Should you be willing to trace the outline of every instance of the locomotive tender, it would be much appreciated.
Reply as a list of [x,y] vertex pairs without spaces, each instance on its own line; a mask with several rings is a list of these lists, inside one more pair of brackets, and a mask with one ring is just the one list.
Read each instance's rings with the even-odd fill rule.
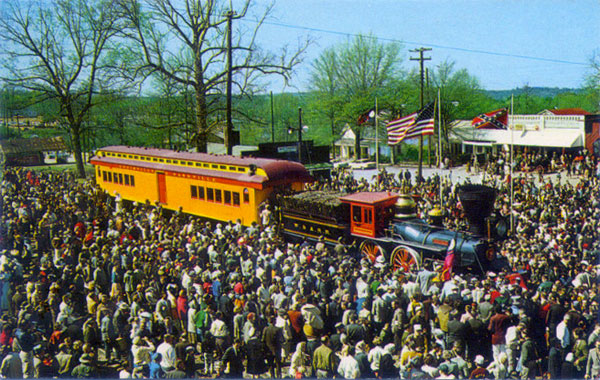
[[286,238],[293,241],[322,239],[335,244],[341,237],[344,241],[355,243],[361,255],[376,263],[388,262],[393,268],[408,271],[421,268],[426,260],[444,260],[449,243],[455,241],[455,268],[484,272],[492,266],[495,260],[495,242],[503,236],[505,229],[501,219],[491,215],[495,198],[495,189],[479,185],[467,185],[459,188],[459,194],[470,228],[469,232],[452,231],[417,218],[412,198],[389,192],[362,192],[351,194],[327,191],[302,191],[303,183],[313,181],[303,165],[290,161],[256,158],[241,158],[223,155],[183,152],[160,149],[119,146],[100,148],[90,161],[94,165],[97,184],[110,195],[131,201],[156,203],[169,210],[179,210],[208,219],[228,222],[238,219],[246,226],[259,221],[259,206],[268,199],[277,206],[280,230]]

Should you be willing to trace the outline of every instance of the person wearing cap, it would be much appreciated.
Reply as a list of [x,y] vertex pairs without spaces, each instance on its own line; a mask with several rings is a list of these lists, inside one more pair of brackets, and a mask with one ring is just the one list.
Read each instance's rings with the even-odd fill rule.
[[333,351],[337,353],[341,350],[343,345],[341,339],[345,329],[344,325],[340,322],[339,322],[335,324],[335,326],[336,332],[330,336],[330,346]]
[[96,370],[92,364],[92,357],[88,354],[83,354],[79,359],[80,364],[73,368],[70,375],[74,378],[90,378],[96,375]]
[[438,366],[439,374],[436,378],[437,379],[456,379],[456,376],[452,373],[450,371],[448,365],[444,364],[442,364]]
[[482,378],[486,379],[489,378],[489,373],[487,369],[484,365],[485,360],[483,356],[479,355],[477,355],[474,360],[475,367],[471,372],[469,376],[469,379],[478,379]]

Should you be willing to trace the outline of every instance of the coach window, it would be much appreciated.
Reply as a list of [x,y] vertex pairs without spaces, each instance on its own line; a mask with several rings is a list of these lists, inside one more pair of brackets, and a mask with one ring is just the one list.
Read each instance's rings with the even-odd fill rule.
[[130,177],[129,175],[125,175],[124,180],[124,184],[128,186],[129,186],[129,177]]
[[191,185],[191,198],[196,199],[198,198],[197,190],[197,186]]
[[173,164],[178,164],[178,160],[173,160]]
[[245,203],[249,203],[249,192],[247,188],[244,188],[243,193],[243,202]]
[[214,189],[210,188],[207,188],[207,200],[210,201],[214,201]]
[[119,184],[123,184],[123,176],[120,172],[118,175],[119,181],[118,179]]
[[373,223],[372,216],[372,210],[370,209],[364,209],[364,222],[367,224],[371,224]]
[[240,196],[238,192],[233,192],[233,205],[236,206],[240,206]]
[[103,181],[106,182],[107,180],[107,173],[106,171],[102,171],[102,173]]
[[354,206],[353,205],[352,210],[353,221],[358,223],[362,222],[361,211],[361,210],[360,206]]
[[112,174],[111,172],[107,172],[107,174],[108,182],[112,182]]
[[231,191],[224,191],[224,203],[230,205],[231,203]]
[[135,180],[133,175],[131,176],[130,177],[130,182],[131,186],[135,186]]
[[215,202],[222,203],[222,193],[220,189],[215,189]]
[[198,198],[202,200],[204,200],[205,196],[205,192],[204,187],[200,186],[198,188]]

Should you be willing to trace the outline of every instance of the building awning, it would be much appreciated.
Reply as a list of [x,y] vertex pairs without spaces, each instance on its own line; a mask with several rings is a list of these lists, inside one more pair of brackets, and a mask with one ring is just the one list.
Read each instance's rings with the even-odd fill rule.
[[480,146],[487,147],[491,147],[495,144],[494,143],[493,141],[478,141],[466,140],[462,142],[465,145]]
[[512,138],[510,131],[497,140],[497,144],[503,144],[510,145],[511,143],[518,146],[553,147],[562,148],[570,148],[583,147],[584,142],[580,131],[547,131],[514,131]]

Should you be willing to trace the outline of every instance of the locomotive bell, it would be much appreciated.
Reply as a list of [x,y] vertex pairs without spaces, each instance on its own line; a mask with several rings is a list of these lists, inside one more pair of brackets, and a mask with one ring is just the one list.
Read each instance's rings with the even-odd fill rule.
[[397,199],[395,207],[396,211],[395,218],[400,219],[405,219],[416,218],[416,204],[413,197],[407,194],[401,194]]
[[438,207],[436,205],[436,207],[429,211],[428,215],[430,222],[430,224],[437,226],[441,226],[444,224],[442,223],[444,214],[442,210]]

